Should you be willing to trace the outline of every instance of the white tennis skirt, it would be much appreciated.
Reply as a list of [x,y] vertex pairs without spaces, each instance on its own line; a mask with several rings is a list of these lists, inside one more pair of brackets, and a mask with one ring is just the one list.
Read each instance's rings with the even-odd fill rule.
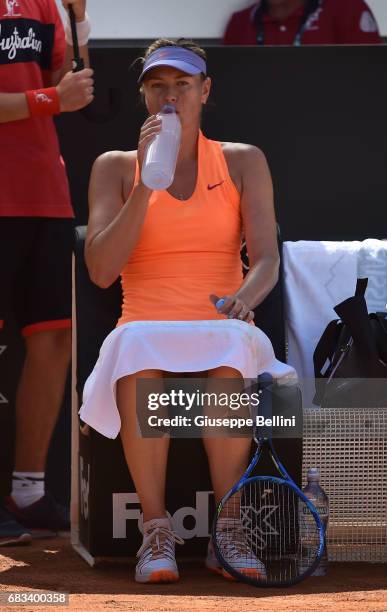
[[83,403],[80,410],[80,418],[97,431],[109,438],[116,438],[120,430],[121,422],[116,402],[116,383],[121,378],[139,371],[149,369],[157,369],[172,372],[201,372],[221,366],[229,366],[239,371],[244,379],[253,379],[263,372],[268,372],[281,384],[294,384],[298,378],[293,367],[276,360],[270,339],[257,327],[236,319],[220,320],[174,321],[135,321],[117,327],[108,335],[102,345],[97,363],[85,384],[83,394]]

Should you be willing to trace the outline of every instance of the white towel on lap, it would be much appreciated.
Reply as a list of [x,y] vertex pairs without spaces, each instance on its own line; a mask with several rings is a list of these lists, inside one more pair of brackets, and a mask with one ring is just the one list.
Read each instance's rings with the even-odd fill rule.
[[170,321],[136,321],[119,326],[108,335],[101,348],[98,360],[84,387],[83,402],[80,412],[81,419],[102,434],[110,438],[116,438],[122,425],[116,403],[116,382],[121,378],[139,371],[149,369],[157,369],[172,372],[201,372],[221,366],[229,366],[240,371],[244,379],[251,379],[267,370],[279,383],[295,382],[297,376],[294,369],[276,359],[270,340],[259,328],[236,319],[226,320]]

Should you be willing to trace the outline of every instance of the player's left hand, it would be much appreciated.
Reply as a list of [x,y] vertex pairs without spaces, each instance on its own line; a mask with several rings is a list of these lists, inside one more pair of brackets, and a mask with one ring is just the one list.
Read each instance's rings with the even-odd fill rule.
[[229,319],[233,318],[244,321],[248,323],[254,319],[254,313],[246,303],[235,295],[231,296],[224,296],[221,298],[213,294],[212,293],[209,297],[212,303],[216,306],[216,304],[220,299],[224,300],[223,304],[217,308],[218,313],[226,315]]
[[62,0],[62,4],[66,11],[68,12],[68,8],[70,4],[72,4],[75,16],[77,22],[84,21],[85,17],[86,9],[86,0]]

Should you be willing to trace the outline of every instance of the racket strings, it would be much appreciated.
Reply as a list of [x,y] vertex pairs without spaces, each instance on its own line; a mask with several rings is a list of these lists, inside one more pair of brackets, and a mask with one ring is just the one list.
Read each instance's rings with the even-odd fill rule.
[[226,501],[218,516],[215,533],[218,550],[223,560],[235,571],[258,583],[269,582],[275,584],[290,583],[309,571],[316,559],[320,543],[320,533],[315,519],[309,508],[293,489],[284,482],[280,483],[266,479],[257,480],[251,479],[235,494]]
[[218,538],[221,542],[223,537],[225,540],[224,544],[228,547],[228,554],[229,558],[245,557],[246,558],[251,555],[251,549],[248,543],[245,532],[243,530],[242,525],[240,520],[238,520],[228,518],[224,519],[220,519],[219,532]]

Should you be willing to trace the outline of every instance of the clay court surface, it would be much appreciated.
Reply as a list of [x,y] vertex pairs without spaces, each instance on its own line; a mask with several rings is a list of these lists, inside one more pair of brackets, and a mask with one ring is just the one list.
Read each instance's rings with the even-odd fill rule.
[[260,610],[278,610],[323,611],[328,610],[387,611],[387,565],[347,564],[330,564],[328,577],[307,579],[304,583],[285,590],[259,589],[236,583],[230,583],[204,569],[200,562],[180,564],[181,581],[171,585],[137,585],[133,579],[133,566],[121,562],[107,563],[91,569],[71,547],[70,541],[66,539],[34,541],[31,546],[0,549],[0,591],[42,591],[53,590],[70,593],[70,607],[33,605],[1,607],[5,610],[71,610],[108,609],[122,611],[151,612],[155,611],[170,612],[211,611],[216,610],[220,612]]

